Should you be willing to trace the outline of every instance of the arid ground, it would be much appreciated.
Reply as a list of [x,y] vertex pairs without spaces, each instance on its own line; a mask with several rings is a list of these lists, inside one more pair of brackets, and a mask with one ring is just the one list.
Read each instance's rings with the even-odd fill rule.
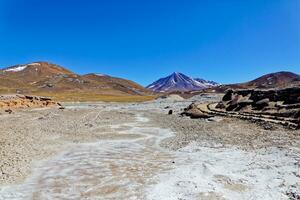
[[[204,96],[189,100],[163,99],[140,103],[69,103],[64,105],[66,109],[48,108],[15,111],[13,114],[1,113],[0,118],[0,156],[0,200],[11,200],[32,199],[36,200],[51,199],[126,199],[177,200],[206,199],[297,199],[300,192],[300,130],[291,130],[275,125],[266,129],[259,124],[232,118],[215,117],[208,119],[193,119],[179,116],[180,112],[193,101],[217,101],[221,96]],[[170,109],[174,110],[172,115],[167,114]]]

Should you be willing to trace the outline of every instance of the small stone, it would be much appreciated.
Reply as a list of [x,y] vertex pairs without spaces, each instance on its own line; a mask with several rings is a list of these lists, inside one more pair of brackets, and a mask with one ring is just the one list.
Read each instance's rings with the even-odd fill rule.
[[13,112],[11,109],[7,109],[4,111],[10,114]]

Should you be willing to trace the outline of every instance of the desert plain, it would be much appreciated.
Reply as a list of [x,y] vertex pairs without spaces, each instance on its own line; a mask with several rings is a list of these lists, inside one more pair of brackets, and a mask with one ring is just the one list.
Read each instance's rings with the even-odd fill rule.
[[[217,116],[207,119],[193,119],[180,115],[187,106],[194,102],[215,102],[220,100],[222,96],[214,94],[196,96],[188,100],[175,96],[137,103],[107,103],[103,102],[83,103],[63,103],[61,107],[22,109],[17,110],[12,113],[0,112],[0,156],[0,200],[43,199],[148,199],[154,200],[227,199],[297,199],[300,191],[300,131],[273,124],[268,126],[239,119]],[[168,114],[171,109],[173,114]]]

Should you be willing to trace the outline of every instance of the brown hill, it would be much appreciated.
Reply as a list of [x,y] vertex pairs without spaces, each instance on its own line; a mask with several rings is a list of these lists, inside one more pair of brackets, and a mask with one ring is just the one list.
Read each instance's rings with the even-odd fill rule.
[[272,73],[264,75],[251,81],[243,83],[221,85],[207,90],[208,92],[210,91],[223,92],[229,88],[234,89],[252,89],[257,88],[261,89],[274,88],[281,88],[300,85],[300,75],[290,72],[282,71],[280,72]]
[[108,76],[107,75],[91,73],[92,74],[88,74],[81,76],[85,79],[90,81],[91,82],[95,83],[97,87],[107,88],[111,88],[125,93],[132,94],[138,94],[140,95],[149,94],[149,91],[140,85],[132,81],[120,78]]
[[61,95],[75,93],[90,96],[91,94],[104,95],[137,95],[141,96],[150,94],[148,90],[134,82],[124,79],[94,74],[80,75],[74,73],[58,65],[45,62],[37,62],[21,65],[17,65],[0,70],[0,93],[14,93],[39,94],[51,96],[61,94]]
[[296,73],[281,71],[283,72],[272,73],[262,76],[256,79],[244,84],[245,85],[248,87],[261,88],[272,88],[286,86],[292,83],[295,79],[299,78],[299,75],[295,74]]

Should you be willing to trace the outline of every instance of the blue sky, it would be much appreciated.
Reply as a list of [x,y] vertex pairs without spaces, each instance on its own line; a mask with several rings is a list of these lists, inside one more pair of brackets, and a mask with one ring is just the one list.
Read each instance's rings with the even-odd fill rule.
[[62,65],[80,74],[91,72],[104,73],[133,80],[143,85],[147,85],[158,78],[165,76],[175,71],[179,71],[194,77],[200,77],[224,83],[240,82],[249,80],[266,73],[284,70],[300,73],[300,0],[294,0],[139,0],[22,0],[0,0],[0,67],[36,61],[47,61]]

